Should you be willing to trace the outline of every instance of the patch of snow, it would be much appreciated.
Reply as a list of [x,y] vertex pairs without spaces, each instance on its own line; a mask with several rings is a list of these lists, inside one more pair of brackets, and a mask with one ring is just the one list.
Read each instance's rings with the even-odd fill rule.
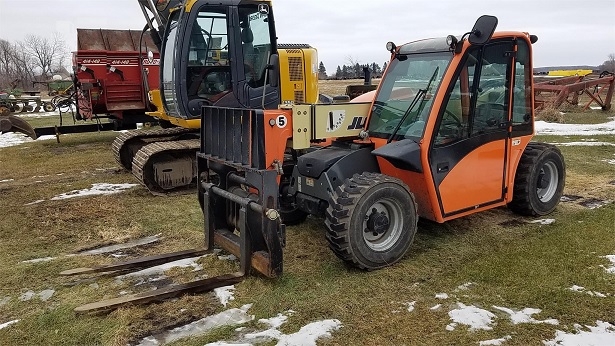
[[61,200],[66,199],[86,196],[101,195],[107,195],[119,193],[124,190],[129,189],[133,187],[138,186],[138,184],[128,184],[130,183],[122,184],[96,183],[97,184],[92,184],[92,188],[88,189],[78,190],[73,190],[69,192],[61,194],[50,199],[53,200]]
[[6,297],[2,299],[0,299],[0,307],[6,305],[11,299],[11,297]]
[[501,338],[482,341],[479,342],[479,346],[497,346],[501,345],[512,338],[510,335],[508,335]]
[[5,328],[20,321],[21,320],[14,320],[4,323],[0,324],[0,330]]
[[574,285],[568,289],[575,292],[583,292],[591,296],[595,296],[597,297],[604,298],[608,296],[607,294],[604,294],[600,292],[588,290],[586,292],[585,287]]
[[342,325],[340,321],[335,319],[325,320],[311,323],[301,328],[298,332],[288,335],[282,334],[276,346],[292,346],[296,345],[309,346],[316,346],[316,340],[323,338],[328,338],[332,336],[332,332],[340,329]]
[[22,261],[18,263],[28,263],[28,264],[44,262],[48,262],[53,260],[57,258],[55,257],[47,257],[43,258],[40,258],[28,260]]
[[150,244],[156,242],[160,240],[160,234],[156,235],[142,238],[130,241],[125,243],[112,245],[81,252],[79,254],[88,255],[94,255],[107,253],[129,248]]
[[589,209],[597,209],[607,205],[611,203],[613,201],[608,200],[602,201],[604,200],[593,200],[591,201],[582,203],[582,205],[583,205]]
[[503,307],[494,306],[492,307],[496,309],[504,312],[510,315],[510,318],[513,324],[528,323],[535,324],[539,324],[543,323],[547,324],[558,325],[559,321],[557,319],[537,320],[530,316],[539,313],[543,310],[539,309],[531,308],[525,308],[519,311],[515,311],[511,309]]
[[231,254],[229,255],[224,255],[218,256],[218,259],[221,260],[233,261],[237,260],[237,257],[235,255]]
[[47,289],[38,293],[38,295],[41,301],[46,301],[52,297],[55,292],[55,290]]
[[20,294],[19,300],[22,301],[28,301],[32,299],[36,294],[35,292],[29,290],[21,295]]
[[415,307],[416,301],[412,301],[412,302],[405,303],[407,304],[407,311],[410,312],[414,311]]
[[95,283],[90,284],[89,287],[93,289],[99,289],[99,284],[95,282]]
[[468,290],[471,286],[475,285],[476,284],[472,282],[468,282],[458,286],[455,290],[455,292]]
[[0,183],[4,183],[14,181],[14,179],[3,179],[5,180],[0,180]]
[[570,124],[548,123],[544,121],[536,121],[535,126],[536,134],[553,135],[590,135],[615,134],[615,119],[606,123],[600,124]]
[[528,222],[534,224],[537,223],[541,225],[550,225],[552,224],[557,220],[553,219],[540,219],[538,220]]
[[441,305],[442,304],[438,304],[430,308],[430,310],[435,310],[433,311],[440,309]]
[[615,326],[614,326],[607,322],[600,321],[596,321],[596,327],[586,325],[587,330],[582,330],[583,327],[579,325],[575,325],[576,333],[567,333],[556,329],[554,340],[544,340],[543,344],[547,346],[561,346],[592,345],[596,346],[607,345],[615,345]]
[[134,285],[135,287],[140,286],[144,284],[150,284],[154,282],[160,281],[167,278],[167,276],[165,275],[161,275],[157,276],[151,277],[146,277],[142,278]]
[[44,202],[44,200],[38,200],[25,204],[24,205],[24,206],[28,206],[38,204]]
[[152,335],[142,339],[138,346],[155,346],[169,343],[186,338],[205,334],[213,329],[225,326],[230,326],[242,324],[253,320],[254,316],[246,314],[251,307],[251,303],[238,308],[230,309],[222,312],[215,315],[209,316],[195,322],[169,330],[157,335]]
[[287,322],[289,316],[293,314],[293,311],[287,311],[285,315],[281,313],[280,313],[275,317],[274,317],[267,319],[259,319],[258,322],[268,325],[270,328],[274,328],[276,329],[280,327],[285,323]]
[[[11,133],[6,133],[0,134],[0,148],[4,148],[18,145],[29,142],[33,142],[34,140],[20,133],[15,133],[9,132]],[[46,136],[37,137],[37,141],[42,141],[46,140],[55,139],[55,135],[50,135]]]
[[458,302],[458,308],[450,311],[448,314],[453,322],[447,326],[447,330],[453,330],[459,324],[469,325],[469,331],[482,330],[493,330],[492,326],[493,320],[496,316],[489,311],[472,306],[468,306]]
[[607,160],[602,160],[600,161],[605,162],[612,165],[615,165],[615,159],[605,159]]
[[448,299],[449,297],[450,296],[446,293],[439,293],[435,295],[435,298],[440,299]]
[[236,286],[232,285],[230,286],[226,286],[213,289],[215,294],[218,299],[219,299],[221,304],[222,304],[225,308],[230,300],[234,300],[234,296],[233,290],[234,292]]
[[51,289],[47,289],[38,293],[34,293],[36,292],[30,290],[20,295],[19,300],[22,301],[28,301],[34,298],[34,297],[38,297],[42,302],[46,301],[52,297],[55,292],[56,291]]
[[611,262],[611,266],[609,267],[605,267],[605,270],[608,272],[606,273],[615,274],[615,255],[608,255],[603,257],[606,258]]
[[126,278],[143,277],[155,276],[163,274],[166,271],[172,268],[177,267],[181,268],[194,267],[193,271],[197,271],[202,270],[202,266],[195,262],[204,256],[200,256],[198,257],[188,258],[166,263],[161,265],[156,266],[144,269],[140,271],[124,274],[125,275],[116,276],[116,280],[121,280]]
[[209,343],[204,346],[254,346],[250,343],[229,343],[222,341],[217,341],[219,342]]
[[555,143],[551,143],[551,144],[562,147],[573,146],[615,146],[615,143],[606,142],[588,141],[583,141],[581,142],[571,142]]

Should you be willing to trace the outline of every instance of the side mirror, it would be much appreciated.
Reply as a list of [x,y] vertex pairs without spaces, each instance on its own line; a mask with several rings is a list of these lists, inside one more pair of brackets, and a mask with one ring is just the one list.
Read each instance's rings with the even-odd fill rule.
[[478,18],[468,38],[469,42],[474,45],[484,45],[492,36],[496,28],[498,23],[498,19],[494,16],[484,15]]
[[272,54],[269,59],[269,64],[267,67],[269,70],[269,85],[272,87],[277,88],[279,84],[280,73],[279,68],[279,55],[277,54]]

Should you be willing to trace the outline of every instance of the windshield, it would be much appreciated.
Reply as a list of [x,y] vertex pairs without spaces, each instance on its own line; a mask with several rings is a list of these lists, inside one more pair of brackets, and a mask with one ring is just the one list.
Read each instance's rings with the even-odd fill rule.
[[381,138],[389,138],[394,134],[393,140],[408,138],[418,139],[422,137],[426,121],[430,111],[436,91],[439,85],[452,57],[450,52],[403,55],[401,60],[393,59],[381,84],[372,109],[368,129],[370,136]]

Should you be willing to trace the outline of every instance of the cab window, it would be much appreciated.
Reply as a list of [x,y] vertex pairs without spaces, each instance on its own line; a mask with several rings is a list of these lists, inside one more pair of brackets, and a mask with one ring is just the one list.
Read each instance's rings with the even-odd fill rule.
[[248,85],[254,88],[261,87],[266,84],[265,73],[269,58],[272,53],[271,48],[271,41],[269,21],[268,15],[259,12],[256,6],[247,6],[240,9],[239,13],[240,19],[242,51],[243,53],[245,76]]

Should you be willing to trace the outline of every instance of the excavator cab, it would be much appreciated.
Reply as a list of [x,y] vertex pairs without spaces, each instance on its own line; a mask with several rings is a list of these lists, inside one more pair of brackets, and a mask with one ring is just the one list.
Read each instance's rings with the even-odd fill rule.
[[200,120],[202,105],[214,105],[226,107],[257,108],[272,108],[278,105],[280,95],[279,88],[269,73],[271,56],[277,54],[273,14],[268,4],[264,2],[228,0],[214,3],[206,1],[188,1],[177,10],[172,12],[162,41],[161,84],[161,95],[165,111],[170,117],[185,121]]

